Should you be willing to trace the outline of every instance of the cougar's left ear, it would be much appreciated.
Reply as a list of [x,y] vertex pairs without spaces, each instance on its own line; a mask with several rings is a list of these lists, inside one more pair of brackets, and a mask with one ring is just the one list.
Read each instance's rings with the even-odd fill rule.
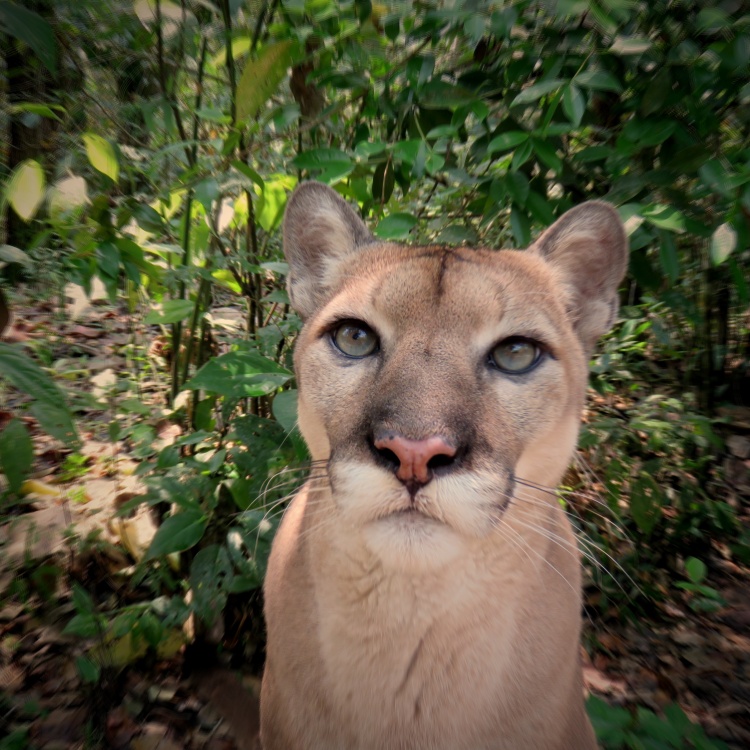
[[334,190],[318,182],[308,181],[297,187],[287,203],[283,227],[284,252],[290,267],[288,288],[292,305],[304,320],[308,317],[328,298],[340,278],[337,272],[342,260],[353,253],[361,246],[373,242],[373,238],[360,217]]
[[603,202],[591,201],[568,211],[540,236],[528,250],[537,253],[553,266],[571,292],[567,305],[576,330],[587,352],[592,350],[598,338],[610,328],[614,321],[618,308],[617,289],[627,270],[628,260],[627,240],[621,220],[613,207]]

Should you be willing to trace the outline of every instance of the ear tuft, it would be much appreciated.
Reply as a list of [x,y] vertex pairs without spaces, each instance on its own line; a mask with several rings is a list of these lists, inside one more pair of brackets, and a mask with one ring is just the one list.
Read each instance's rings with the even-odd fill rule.
[[607,203],[592,200],[568,211],[540,236],[530,249],[539,254],[552,265],[572,292],[568,308],[579,336],[587,351],[593,350],[596,340],[608,330],[614,322],[618,308],[617,289],[627,270],[628,256],[627,240],[622,223],[615,209]]
[[288,287],[292,304],[303,319],[307,318],[320,306],[330,293],[338,278],[337,270],[341,262],[363,245],[371,243],[373,238],[358,214],[332,189],[322,183],[307,181],[298,186],[288,201],[283,227],[284,252],[290,267]]

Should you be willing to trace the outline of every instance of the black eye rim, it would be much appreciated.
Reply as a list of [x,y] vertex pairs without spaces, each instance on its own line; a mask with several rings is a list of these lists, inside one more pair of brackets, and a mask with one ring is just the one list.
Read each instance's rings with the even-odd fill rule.
[[[376,331],[369,325],[362,320],[351,318],[345,318],[334,321],[326,330],[326,334],[331,344],[338,353],[345,357],[355,360],[365,359],[374,355],[380,351],[380,338]],[[343,350],[338,344],[336,340],[336,333],[345,326],[350,326],[358,328],[371,334],[375,339],[375,345],[372,351],[362,355],[356,355],[350,354]]]
[[[520,335],[513,335],[502,339],[494,344],[489,350],[487,357],[488,363],[490,367],[498,372],[508,375],[515,376],[527,374],[537,368],[549,353],[548,348],[541,342],[531,337]],[[514,343],[526,343],[531,345],[535,348],[536,352],[534,359],[527,367],[520,370],[511,370],[501,367],[495,360],[492,353],[499,347],[503,345],[513,344]]]

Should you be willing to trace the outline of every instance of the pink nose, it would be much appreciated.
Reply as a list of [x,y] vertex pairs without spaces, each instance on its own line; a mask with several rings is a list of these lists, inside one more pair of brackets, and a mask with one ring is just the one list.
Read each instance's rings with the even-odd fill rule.
[[432,476],[432,469],[437,465],[446,465],[451,463],[456,454],[456,449],[443,438],[438,436],[434,436],[419,440],[411,440],[398,435],[391,434],[375,440],[374,445],[380,451],[390,451],[398,459],[399,465],[396,475],[403,483],[416,483],[423,485],[429,482]]

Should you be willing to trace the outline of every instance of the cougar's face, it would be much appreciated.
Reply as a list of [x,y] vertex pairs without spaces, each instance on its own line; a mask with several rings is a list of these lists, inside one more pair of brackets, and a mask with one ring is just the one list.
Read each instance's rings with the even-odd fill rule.
[[352,259],[342,271],[339,290],[307,320],[295,356],[300,389],[300,426],[315,459],[327,461],[338,521],[361,530],[368,545],[382,558],[409,556],[443,559],[501,526],[513,509],[515,488],[520,480],[555,486],[566,466],[574,446],[586,379],[586,363],[582,347],[568,320],[564,287],[541,261],[521,252],[379,245]]

